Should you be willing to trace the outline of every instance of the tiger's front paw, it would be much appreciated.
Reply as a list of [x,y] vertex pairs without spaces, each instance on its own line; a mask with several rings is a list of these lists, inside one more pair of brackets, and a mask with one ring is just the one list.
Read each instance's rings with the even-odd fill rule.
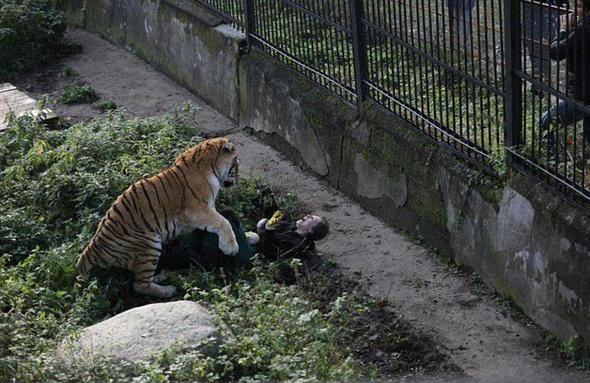
[[219,241],[219,247],[222,252],[227,255],[232,256],[236,255],[239,251],[239,246],[233,234],[229,241]]

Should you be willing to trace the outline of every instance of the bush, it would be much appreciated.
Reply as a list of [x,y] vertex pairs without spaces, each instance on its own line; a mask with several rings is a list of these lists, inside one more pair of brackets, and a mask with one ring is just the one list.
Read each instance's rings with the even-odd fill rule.
[[104,112],[114,110],[118,108],[117,104],[114,102],[110,100],[101,100],[96,103],[96,107],[100,110]]
[[[61,99],[64,104],[73,104],[88,103],[96,101],[100,98],[97,93],[95,89],[90,85],[78,83],[73,83],[75,84],[71,84],[64,89],[64,93]],[[110,109],[115,109],[116,107]]]
[[169,166],[181,151],[200,140],[195,131],[190,115],[195,112],[191,107],[158,119],[127,120],[121,112],[109,113],[87,124],[77,125],[65,131],[51,131],[30,117],[24,117],[10,122],[8,130],[0,136],[0,202],[0,239],[0,253],[11,253],[14,260],[21,260],[37,247],[44,249],[58,245],[80,233],[87,235],[95,230],[95,225],[118,195],[135,181]]
[[54,51],[61,46],[66,27],[65,21],[62,13],[55,8],[51,0],[0,0],[0,82],[10,73],[28,70],[39,63],[46,63],[55,55]]
[[[367,308],[356,301],[356,297],[345,295],[337,298],[324,312],[306,291],[301,289],[299,283],[286,287],[277,276],[276,271],[281,268],[280,263],[263,264],[259,262],[251,271],[223,287],[212,285],[205,286],[197,279],[188,277],[183,280],[187,298],[200,301],[214,311],[230,328],[235,336],[235,341],[222,346],[220,357],[198,358],[192,362],[193,379],[197,378],[218,381],[238,381],[248,376],[250,382],[287,381],[340,381],[359,376],[363,369],[352,356],[351,349],[343,341],[348,329],[337,326],[338,321],[350,316],[350,312],[361,313]],[[296,276],[300,275],[301,262],[297,259],[283,261],[291,267]]]

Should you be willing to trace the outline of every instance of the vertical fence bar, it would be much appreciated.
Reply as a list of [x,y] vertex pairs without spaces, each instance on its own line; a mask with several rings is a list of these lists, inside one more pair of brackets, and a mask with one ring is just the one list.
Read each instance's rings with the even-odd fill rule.
[[251,47],[254,40],[252,36],[255,32],[255,23],[254,0],[244,0],[244,8],[245,16],[244,25],[247,41],[248,47]]
[[522,70],[522,65],[521,24],[521,0],[504,0],[505,14],[505,21],[504,19],[505,31],[504,37],[505,43],[505,99],[504,103],[505,107],[505,147],[510,148],[515,147],[521,143],[522,119],[522,80],[517,72]]
[[368,79],[367,42],[364,25],[362,19],[364,16],[364,11],[363,0],[349,0],[352,31],[353,50],[355,73],[355,84],[357,96],[357,104],[359,108],[366,98],[367,94],[367,88],[365,84],[365,80]]

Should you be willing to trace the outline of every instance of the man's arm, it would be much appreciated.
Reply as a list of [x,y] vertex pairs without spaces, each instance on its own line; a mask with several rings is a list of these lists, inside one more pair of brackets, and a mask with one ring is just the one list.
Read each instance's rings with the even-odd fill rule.
[[260,241],[259,250],[266,256],[270,258],[276,258],[278,253],[277,248],[275,244],[276,234],[276,228],[277,224],[269,223],[268,219],[265,218],[260,220],[257,224],[257,232],[260,237]]
[[263,254],[269,258],[274,259],[278,256],[278,251],[276,245],[275,246],[276,231],[274,227],[269,227],[267,226],[264,231],[262,235],[260,249]]
[[575,25],[575,15],[572,13],[560,16],[560,26],[557,38],[551,45],[550,50],[550,57],[555,60],[564,60],[568,55],[572,55],[578,34],[577,28],[580,27]]

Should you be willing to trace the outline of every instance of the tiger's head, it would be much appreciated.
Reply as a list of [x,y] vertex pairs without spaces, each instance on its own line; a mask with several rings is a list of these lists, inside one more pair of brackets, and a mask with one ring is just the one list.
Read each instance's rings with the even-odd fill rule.
[[234,186],[238,181],[238,176],[239,164],[237,152],[235,145],[227,139],[221,137],[219,146],[220,147],[214,166],[214,172],[221,185],[226,188]]
[[213,173],[219,182],[220,186],[227,188],[236,184],[238,180],[238,172],[239,162],[236,148],[234,144],[224,137],[220,137],[207,140],[189,149],[177,158],[175,165],[184,164],[194,169]]

